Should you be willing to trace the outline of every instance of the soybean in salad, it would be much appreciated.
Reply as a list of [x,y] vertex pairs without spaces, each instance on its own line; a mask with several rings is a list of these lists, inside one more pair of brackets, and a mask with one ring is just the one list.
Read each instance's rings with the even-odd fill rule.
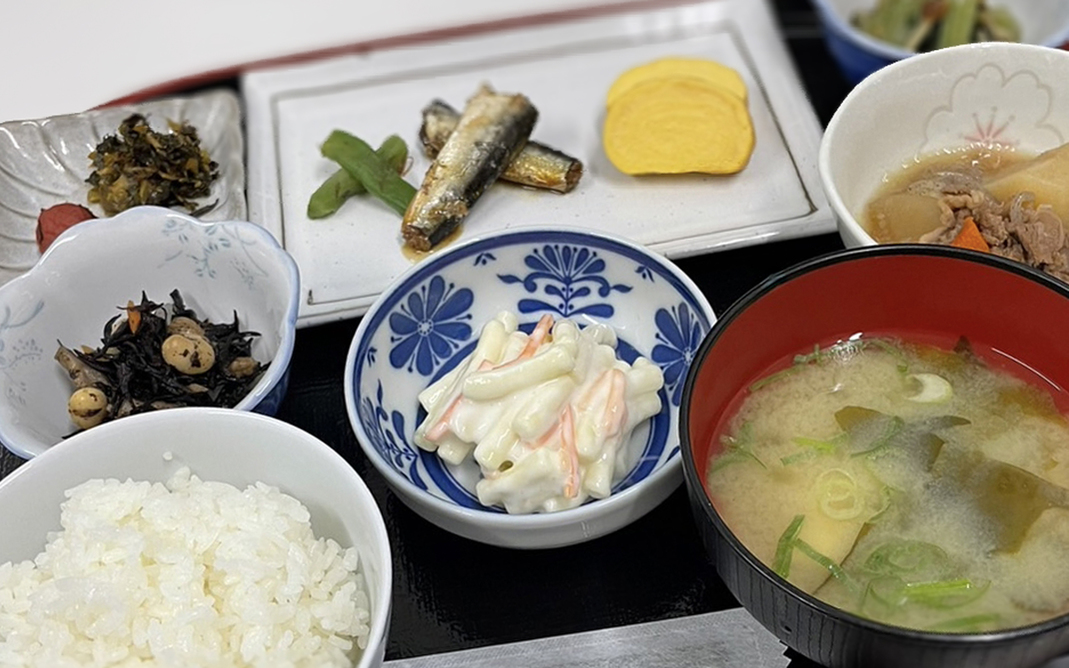
[[54,357],[69,376],[74,388],[68,402],[68,411],[72,422],[79,430],[91,428],[105,421],[147,411],[184,406],[234,407],[251,391],[269,365],[256,361],[251,352],[257,333],[242,330],[236,311],[230,323],[215,323],[199,317],[193,309],[187,307],[178,289],[170,292],[171,306],[151,301],[143,291],[139,305],[130,302],[105,323],[99,347],[67,348],[61,341]]

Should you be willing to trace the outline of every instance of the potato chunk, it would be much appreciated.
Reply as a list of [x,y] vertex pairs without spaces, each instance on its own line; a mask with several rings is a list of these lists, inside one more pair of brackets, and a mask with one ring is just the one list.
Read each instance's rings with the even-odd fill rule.
[[1069,190],[1066,186],[1069,181],[1069,142],[1045,152],[1033,159],[999,172],[984,184],[986,189],[999,200],[1004,202],[1009,201],[1022,192],[1030,192],[1034,194],[1037,205],[1050,205],[1065,225],[1069,223]]

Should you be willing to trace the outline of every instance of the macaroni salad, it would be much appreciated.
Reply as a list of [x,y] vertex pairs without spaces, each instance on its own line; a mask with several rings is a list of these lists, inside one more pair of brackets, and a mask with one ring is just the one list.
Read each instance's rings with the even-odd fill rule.
[[572,320],[543,316],[529,336],[518,329],[518,315],[503,311],[485,325],[472,354],[418,396],[428,415],[415,432],[415,443],[455,466],[471,455],[479,466],[482,476],[475,488],[481,504],[502,506],[510,513],[550,512],[579,506],[588,499],[609,497],[613,482],[634,464],[628,460],[626,445],[635,427],[661,410],[659,393],[664,381],[660,368],[640,356],[632,366],[616,358],[617,336],[610,326],[594,323],[581,329]]

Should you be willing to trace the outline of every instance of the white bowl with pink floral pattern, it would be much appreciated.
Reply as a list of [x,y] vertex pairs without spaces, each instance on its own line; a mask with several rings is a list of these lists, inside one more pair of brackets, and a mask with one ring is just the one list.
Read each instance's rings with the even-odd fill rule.
[[847,96],[828,125],[819,151],[819,172],[845,246],[849,247],[877,244],[860,223],[866,205],[887,177],[918,158],[979,143],[1007,145],[1024,154],[1037,154],[1069,141],[1069,52],[1046,47],[1011,43],[982,43],[949,48],[915,56],[893,64],[867,77]]

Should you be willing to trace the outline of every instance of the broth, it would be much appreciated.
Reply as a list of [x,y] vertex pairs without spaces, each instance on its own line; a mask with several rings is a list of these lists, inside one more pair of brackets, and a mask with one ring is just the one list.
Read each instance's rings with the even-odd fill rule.
[[792,365],[764,377],[739,396],[712,449],[705,480],[711,499],[727,526],[757,558],[799,588],[838,608],[889,624],[933,631],[980,632],[1034,623],[1069,611],[1069,456],[1069,423],[1058,408],[1069,399],[1058,387],[1045,391],[1021,379],[1033,373],[1024,367],[1008,372],[982,361],[998,354],[960,346],[956,349],[864,336],[794,357]]
[[865,208],[864,227],[875,240],[881,243],[918,242],[923,235],[938,228],[940,212],[937,199],[927,194],[906,198],[915,184],[942,174],[960,174],[972,176],[978,179],[985,175],[990,178],[1029,159],[1009,147],[976,144],[954,151],[941,152],[918,159],[885,176],[882,184]]
[[992,253],[1024,263],[1069,283],[1069,237],[1065,226],[1069,217],[1069,143],[1035,156],[1026,156],[1002,145],[976,144],[959,151],[946,152],[920,159],[884,179],[884,184],[867,204],[862,223],[873,238],[880,243],[918,242],[943,244]]

